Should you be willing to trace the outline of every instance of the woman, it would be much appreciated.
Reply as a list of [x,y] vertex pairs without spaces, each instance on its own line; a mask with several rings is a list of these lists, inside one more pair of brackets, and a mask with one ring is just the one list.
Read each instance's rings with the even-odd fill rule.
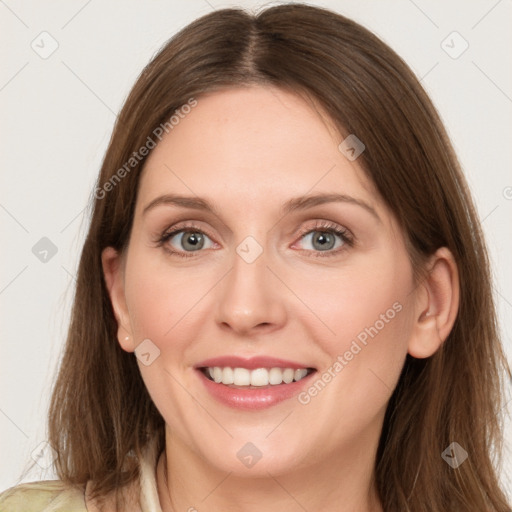
[[97,183],[92,221],[81,258],[69,337],[49,410],[49,439],[60,481],[18,485],[0,496],[1,510],[195,510],[456,511],[511,510],[499,485],[493,456],[500,453],[500,412],[503,405],[502,376],[510,374],[498,337],[486,251],[475,209],[449,140],[435,110],[413,73],[392,50],[358,24],[324,9],[292,4],[272,7],[254,16],[238,9],[224,9],[198,19],[173,38],[144,69],[120,113]]

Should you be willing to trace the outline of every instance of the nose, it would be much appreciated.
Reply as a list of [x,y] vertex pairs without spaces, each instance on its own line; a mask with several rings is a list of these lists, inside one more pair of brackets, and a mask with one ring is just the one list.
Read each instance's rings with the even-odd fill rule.
[[219,285],[216,320],[223,330],[230,330],[239,335],[251,335],[271,332],[283,326],[286,320],[286,305],[285,288],[268,267],[265,251],[254,261],[250,264],[237,254],[234,255],[233,266]]

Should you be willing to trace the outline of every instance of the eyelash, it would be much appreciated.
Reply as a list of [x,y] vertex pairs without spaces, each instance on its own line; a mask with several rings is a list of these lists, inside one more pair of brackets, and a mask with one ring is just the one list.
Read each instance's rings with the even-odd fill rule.
[[[352,234],[345,228],[338,227],[338,225],[328,221],[316,221],[314,226],[302,229],[298,235],[301,240],[306,235],[316,231],[337,235],[342,240],[343,244],[339,249],[325,251],[301,250],[310,253],[314,257],[331,257],[336,255],[350,247],[354,247],[354,239]],[[180,225],[164,232],[157,241],[157,246],[161,247],[176,234],[189,232],[198,233],[205,235],[212,239],[206,232],[193,224],[193,222],[185,225]],[[170,254],[185,258],[193,257],[195,252],[202,252],[200,251],[178,251],[165,247]]]

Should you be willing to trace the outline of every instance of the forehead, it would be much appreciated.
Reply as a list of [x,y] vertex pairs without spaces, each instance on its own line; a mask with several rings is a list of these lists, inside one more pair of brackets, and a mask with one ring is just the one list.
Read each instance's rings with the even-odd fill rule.
[[140,203],[147,202],[159,194],[170,192],[213,198],[216,203],[227,204],[239,200],[251,205],[266,204],[272,199],[280,204],[290,197],[315,192],[334,192],[355,195],[377,206],[380,200],[373,186],[356,161],[350,162],[338,149],[342,138],[329,118],[319,109],[296,94],[273,87],[254,86],[225,90],[198,97],[196,106],[180,119],[155,147],[146,161],[139,187]]

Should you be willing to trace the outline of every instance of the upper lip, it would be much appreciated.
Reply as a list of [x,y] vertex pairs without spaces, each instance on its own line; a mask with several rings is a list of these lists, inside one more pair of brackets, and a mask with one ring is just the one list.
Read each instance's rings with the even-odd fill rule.
[[213,367],[225,367],[253,369],[262,368],[289,368],[293,369],[312,368],[311,366],[298,362],[287,360],[266,356],[257,356],[246,358],[230,355],[211,358],[203,361],[202,361],[195,366],[196,368]]

